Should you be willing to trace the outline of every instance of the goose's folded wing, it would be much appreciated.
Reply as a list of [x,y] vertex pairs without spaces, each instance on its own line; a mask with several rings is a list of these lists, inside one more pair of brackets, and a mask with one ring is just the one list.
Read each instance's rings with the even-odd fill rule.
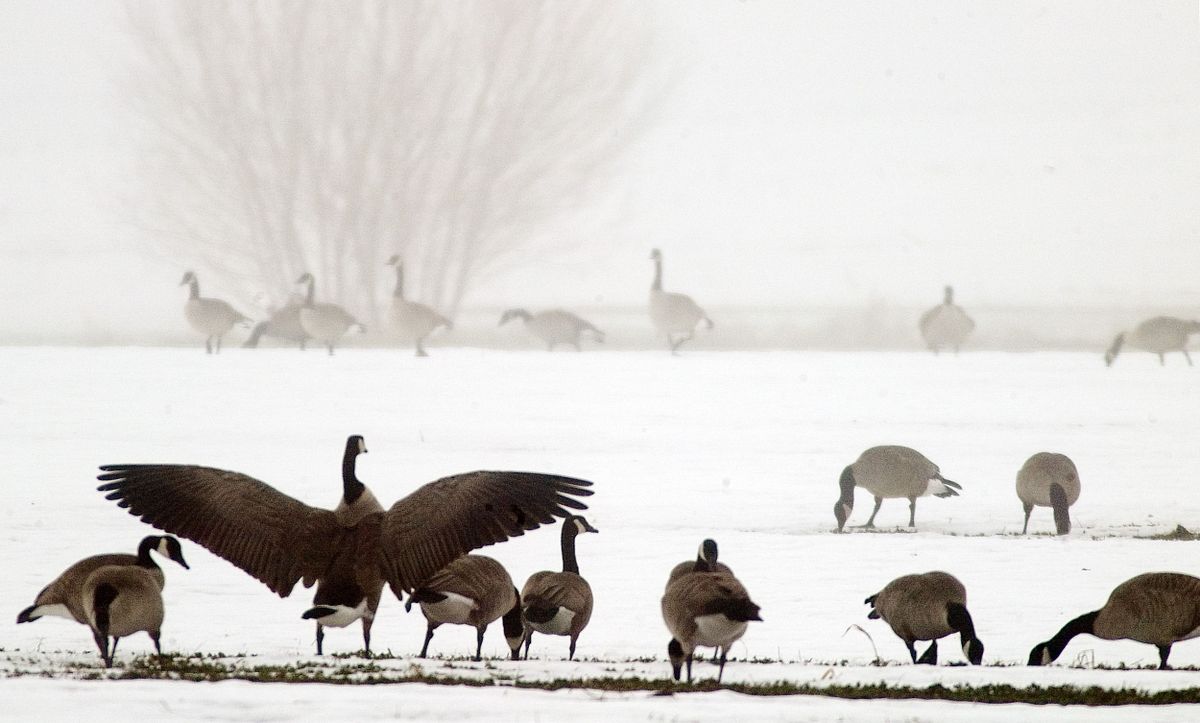
[[213,468],[183,465],[114,464],[101,466],[99,491],[108,493],[106,497],[150,525],[196,542],[266,584],[273,591],[285,598],[301,578],[307,587],[327,570],[338,529],[333,512],[311,507],[247,475]]
[[574,478],[535,473],[479,471],[445,478],[429,483],[394,504],[382,517],[379,568],[397,596],[408,591],[456,558],[472,550],[506,540],[570,514],[572,510],[586,510],[586,505],[575,498],[591,495],[591,482]]

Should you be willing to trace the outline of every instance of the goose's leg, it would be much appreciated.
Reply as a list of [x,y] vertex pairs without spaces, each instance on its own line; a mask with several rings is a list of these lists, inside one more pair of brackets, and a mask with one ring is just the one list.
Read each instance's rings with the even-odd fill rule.
[[569,660],[573,660],[573,657],[575,652],[577,639],[577,635],[573,635],[570,639],[569,650]]
[[[162,655],[162,651],[160,642],[161,632],[159,631],[154,631],[149,633],[150,636],[155,646],[157,654],[160,656]],[[114,652],[115,650],[115,640],[114,642]]]
[[477,629],[477,650],[474,659],[476,661],[481,661],[481,656],[482,645],[487,626],[482,626]]
[[673,353],[677,351],[683,344],[693,339],[694,337],[694,331],[690,331],[684,336],[679,339],[673,344],[672,349]]
[[373,616],[369,617],[364,617],[362,620],[362,629],[364,644],[364,649],[365,657],[371,657],[370,642],[370,632],[373,625]]
[[917,662],[918,663],[922,664],[937,665],[937,641],[933,640],[926,651]]
[[415,357],[427,357],[428,355],[423,346],[423,341],[424,337],[418,338],[415,343]]
[[915,527],[915,517],[916,497],[910,497],[910,519],[908,525],[910,527]]
[[212,354],[211,336],[206,337],[206,354]]
[[316,635],[317,655],[323,655],[323,640],[324,636],[323,627],[319,622],[316,625]]
[[881,506],[883,498],[876,495],[875,500],[875,505],[872,513],[869,519],[862,527],[865,528],[874,528],[874,520]]
[[103,635],[100,632],[93,630],[93,637],[101,656],[107,667],[111,667],[109,656],[107,636]]
[[913,663],[917,663],[918,658],[915,647],[913,641],[907,641],[906,639],[905,643],[907,648],[910,653],[911,658]]
[[719,670],[718,674],[717,683],[720,684],[722,679],[723,674],[723,670],[726,662],[726,650],[723,646],[721,649],[721,654],[719,664]]
[[1024,511],[1025,515],[1024,522],[1024,526],[1022,532],[1023,535],[1027,533],[1028,524],[1032,510],[1034,506],[1032,503],[1024,503]]
[[327,343],[328,353],[329,357],[334,355],[334,346],[332,342],[328,342],[330,343]]
[[1165,358],[1164,353],[1160,352],[1158,352],[1158,357],[1160,361],[1160,366],[1165,366]]
[[687,681],[690,685],[692,682],[692,671],[693,653],[689,653],[686,659],[687,669]]
[[1185,358],[1190,366],[1194,366],[1193,362],[1189,354],[1187,349],[1181,349],[1182,353],[1184,354]]
[[429,621],[427,625],[427,631],[425,637],[423,646],[418,657],[422,658],[426,657],[429,644],[434,635],[434,631],[437,626],[434,622]]
[[217,334],[215,348],[215,353],[219,354],[221,349],[221,342],[222,336]]
[[1164,646],[1158,646],[1160,661],[1159,669],[1164,670],[1171,669],[1167,661],[1171,651],[1172,646],[1169,644]]
[[302,351],[306,351],[306,339],[301,339],[299,345],[300,350]]
[[524,659],[528,661],[529,654],[529,650],[531,645],[532,637],[533,632],[532,629],[528,629],[525,634],[524,647],[525,647],[524,654]]

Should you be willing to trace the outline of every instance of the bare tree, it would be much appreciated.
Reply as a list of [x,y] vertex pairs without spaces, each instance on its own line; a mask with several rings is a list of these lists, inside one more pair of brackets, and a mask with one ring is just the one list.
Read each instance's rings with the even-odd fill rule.
[[666,82],[647,70],[654,40],[640,6],[599,0],[365,0],[131,2],[128,23],[139,51],[130,82],[139,118],[144,120],[146,192],[137,205],[137,224],[171,253],[221,272],[235,293],[268,289],[277,303],[304,269],[318,276],[319,293],[373,319],[377,284],[391,285],[382,261],[395,252],[406,258],[406,289],[452,315],[472,282],[500,267],[506,256],[528,247],[539,227],[577,207],[605,182],[621,152],[643,131]]

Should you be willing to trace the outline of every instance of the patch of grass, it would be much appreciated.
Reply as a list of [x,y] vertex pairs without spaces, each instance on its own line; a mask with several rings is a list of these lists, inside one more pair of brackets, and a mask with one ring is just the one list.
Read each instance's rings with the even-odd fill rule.
[[1156,535],[1144,536],[1137,536],[1136,539],[1162,540],[1175,541],[1193,541],[1200,540],[1200,534],[1194,533],[1185,528],[1183,525],[1179,524],[1174,530],[1168,533],[1161,533]]

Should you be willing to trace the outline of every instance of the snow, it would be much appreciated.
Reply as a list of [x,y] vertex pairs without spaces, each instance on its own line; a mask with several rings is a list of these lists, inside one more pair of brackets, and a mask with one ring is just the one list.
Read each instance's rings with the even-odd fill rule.
[[[0,594],[14,617],[54,575],[85,554],[132,550],[150,529],[95,492],[97,464],[136,462],[198,463],[246,472],[312,505],[335,505],[344,437],[362,433],[370,453],[360,458],[359,474],[386,506],[426,481],[475,469],[536,469],[594,480],[587,518],[601,533],[579,537],[579,566],[596,594],[595,611],[572,662],[565,662],[567,638],[535,636],[531,661],[510,662],[498,622],[485,638],[483,664],[461,660],[475,649],[473,628],[439,627],[429,653],[457,660],[384,661],[395,670],[526,679],[670,674],[658,602],[669,570],[711,536],[763,612],[733,649],[725,682],[786,680],[817,684],[1062,684],[1160,690],[1200,685],[1196,672],[1097,669],[1157,664],[1153,646],[1078,637],[1051,669],[1024,667],[1029,649],[1074,616],[1100,607],[1115,584],[1144,571],[1198,572],[1191,544],[1138,538],[1199,523],[1196,369],[1131,352],[1109,370],[1097,354],[742,353],[532,352],[438,349],[422,360],[405,351],[345,349],[333,356],[290,349],[226,350],[216,357],[195,348],[0,348],[0,451],[5,459],[8,497],[0,513]],[[79,680],[100,665],[87,629],[64,619],[8,626],[0,644],[0,674],[31,671],[52,676],[0,679],[8,716],[69,717],[83,690],[98,719],[137,715],[182,719],[392,718],[551,719],[566,704],[577,719],[619,718],[942,719],[966,716],[964,704],[921,701],[851,701],[809,697],[757,698],[726,692],[658,696],[577,691],[552,693],[499,687],[271,685]],[[299,616],[311,603],[311,589],[282,600],[230,564],[183,540],[190,572],[164,560],[166,613],[164,651],[250,656],[247,665],[315,660],[314,627]],[[868,621],[862,600],[898,575],[935,569],[950,571],[965,583],[987,666],[967,669],[955,638],[941,642],[941,667],[911,666],[903,643],[880,621]],[[906,530],[907,502],[885,500],[874,533],[831,534],[839,473],[866,447],[889,442],[920,449],[963,487],[962,497],[918,500],[916,533]],[[1038,507],[1024,538],[1014,474],[1037,451],[1063,451],[1078,464],[1083,485],[1071,536],[1054,538],[1051,511]],[[557,530],[545,529],[481,551],[503,562],[519,585],[530,573],[559,566]],[[388,595],[372,630],[374,649],[412,657],[423,641],[424,621]],[[1121,710],[1039,707],[1035,715],[1056,720],[1113,719]],[[1024,705],[972,705],[971,718],[1008,720],[1031,715]],[[360,649],[360,627],[326,631],[327,653]],[[1171,654],[1175,666],[1200,666],[1200,644],[1180,643]],[[143,634],[121,642],[117,664],[153,649]],[[1191,710],[1172,706],[1139,709],[1138,718],[1183,720]],[[850,525],[866,521],[872,500],[860,489]],[[886,666],[873,666],[873,643],[851,625],[867,630]],[[697,678],[715,677],[715,666],[697,662]]]

